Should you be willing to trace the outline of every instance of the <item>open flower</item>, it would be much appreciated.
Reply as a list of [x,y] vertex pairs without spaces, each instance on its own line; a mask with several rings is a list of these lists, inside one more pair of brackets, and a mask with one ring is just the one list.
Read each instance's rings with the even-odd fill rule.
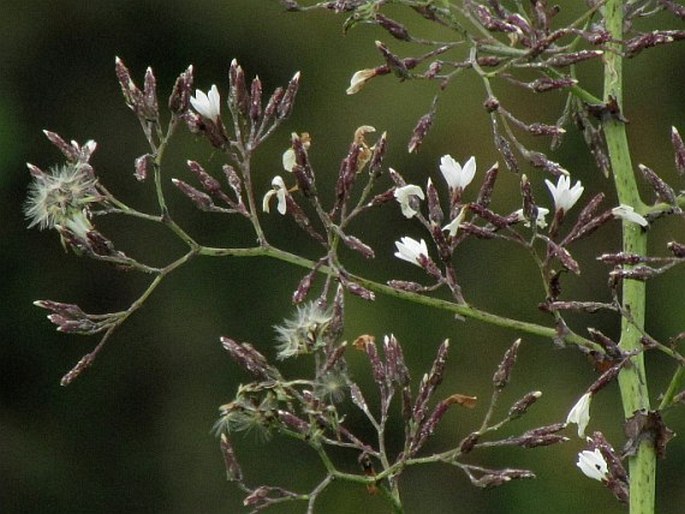
[[584,394],[572,408],[567,417],[566,423],[574,423],[578,425],[578,436],[582,438],[584,437],[585,430],[589,422],[590,418],[589,411],[592,397],[590,392]]
[[428,251],[426,243],[424,239],[421,239],[420,242],[406,236],[401,238],[401,240],[395,242],[398,251],[394,255],[401,259],[419,266],[421,266],[420,260],[420,256],[428,257]]
[[354,73],[350,81],[350,85],[345,92],[349,95],[355,94],[361,90],[367,81],[374,77],[377,73],[375,69],[363,69]]
[[634,208],[631,206],[622,204],[617,207],[613,208],[611,211],[615,218],[620,218],[626,221],[630,222],[635,223],[643,227],[648,227],[649,223],[644,217],[634,211]]
[[[411,204],[412,197],[419,197],[422,201],[425,197],[421,188],[416,185],[409,184],[404,186],[399,187],[394,190],[394,194],[395,198],[400,204],[403,215],[407,218],[411,218],[418,212]],[[416,205],[419,203],[415,201],[414,204]]]
[[273,188],[265,194],[262,201],[262,208],[264,212],[269,213],[270,211],[270,201],[273,196],[276,196],[278,201],[277,210],[282,215],[286,214],[287,206],[287,200],[286,202],[287,190],[285,184],[281,176],[277,175],[273,179],[271,184]]
[[449,155],[444,155],[441,159],[439,168],[448,185],[452,190],[463,189],[468,186],[475,176],[476,168],[476,164],[475,157],[470,157],[464,165],[463,167],[453,158]]
[[[545,218],[548,213],[549,215],[549,209],[542,207],[538,206],[537,211],[536,224],[538,228],[543,229],[547,227],[547,223]],[[523,209],[516,210],[514,213],[519,221],[525,221],[524,226],[530,227],[530,221],[525,218],[524,214]]]
[[207,94],[200,90],[196,90],[195,96],[190,96],[190,102],[195,110],[204,117],[214,121],[218,120],[220,116],[220,96],[216,85],[213,85]]
[[568,212],[578,200],[583,193],[584,189],[580,181],[577,181],[575,185],[571,187],[571,181],[570,177],[561,175],[559,178],[556,186],[550,181],[546,179],[545,182],[553,198],[556,211],[561,211]]
[[592,451],[588,450],[584,450],[578,454],[578,458],[577,465],[584,474],[588,477],[595,480],[602,481],[606,480],[608,476],[608,465],[600,450],[596,448]]

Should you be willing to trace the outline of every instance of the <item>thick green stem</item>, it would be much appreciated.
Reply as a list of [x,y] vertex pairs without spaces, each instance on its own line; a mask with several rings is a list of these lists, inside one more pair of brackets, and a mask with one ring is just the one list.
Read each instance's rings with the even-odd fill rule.
[[[634,207],[639,213],[644,206],[639,196],[628,145],[624,122],[608,114],[603,124],[617,192],[620,203]],[[643,437],[635,456],[629,458],[630,490],[630,514],[654,514],[655,503],[656,454],[652,443]],[[624,309],[629,312],[631,319],[622,318],[620,346],[625,351],[641,350],[641,331],[644,327],[646,289],[644,281],[624,280],[622,291],[622,301]],[[633,365],[625,368],[618,377],[624,412],[626,419],[634,415],[636,411],[648,411],[650,406],[643,355],[639,353],[632,360]],[[622,59],[620,46],[616,46],[605,54],[604,102],[615,101],[623,110],[622,85]],[[623,221],[623,252],[645,255],[647,247],[647,235],[638,224]],[[607,29],[618,42],[623,39],[624,0],[608,0],[605,6],[606,12],[605,17]]]

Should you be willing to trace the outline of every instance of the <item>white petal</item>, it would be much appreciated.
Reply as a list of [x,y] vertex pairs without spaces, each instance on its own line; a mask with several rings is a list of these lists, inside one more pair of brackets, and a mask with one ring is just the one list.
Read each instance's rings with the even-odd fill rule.
[[643,227],[647,227],[650,223],[644,217],[639,214],[635,212],[633,206],[622,204],[612,209],[612,213],[616,218],[620,218],[626,221],[638,224]]
[[592,397],[590,393],[585,393],[572,408],[567,417],[566,423],[574,423],[578,425],[578,436],[583,439],[585,430],[589,422],[590,418],[589,411]]
[[355,94],[360,91],[367,81],[376,75],[376,71],[373,69],[363,69],[354,73],[350,81],[350,85],[345,92],[349,95]]
[[290,148],[284,152],[282,156],[282,164],[285,171],[292,172],[293,167],[296,163],[296,158],[294,150]]
[[407,218],[411,218],[418,212],[410,205],[411,197],[415,196],[423,200],[425,197],[423,191],[419,186],[409,184],[395,189],[394,194],[396,200],[400,203],[403,215]]

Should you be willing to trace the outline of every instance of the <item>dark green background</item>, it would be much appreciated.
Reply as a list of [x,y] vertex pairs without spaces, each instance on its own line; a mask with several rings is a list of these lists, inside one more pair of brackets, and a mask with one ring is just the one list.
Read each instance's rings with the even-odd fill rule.
[[[33,1],[0,5],[0,286],[2,290],[0,364],[0,511],[13,513],[160,512],[241,512],[241,493],[226,481],[217,441],[210,433],[219,405],[230,399],[239,383],[248,379],[220,348],[220,334],[251,342],[272,357],[272,326],[290,313],[289,299],[302,270],[267,260],[200,260],[174,274],[113,338],[92,369],[68,388],[59,387],[59,379],[96,341],[57,333],[31,301],[44,298],[77,303],[90,313],[123,309],[146,287],[144,277],[121,273],[63,252],[55,233],[27,231],[21,208],[29,178],[25,161],[46,168],[61,158],[40,131],[47,128],[79,142],[94,138],[100,145],[92,161],[105,185],[136,207],[152,206],[151,184],[134,181],[132,163],[146,148],[136,120],[124,104],[114,74],[114,55],[120,56],[140,81],[147,65],[154,67],[162,99],[185,66],[195,65],[196,86],[206,90],[213,82],[226,94],[228,62],[235,56],[249,75],[259,74],[267,91],[287,81],[297,69],[302,71],[302,85],[293,117],[267,144],[254,165],[259,192],[267,190],[292,131],[309,131],[315,140],[310,153],[322,183],[332,183],[354,128],[365,123],[389,132],[390,148],[386,163],[423,186],[429,174],[441,185],[436,162],[446,152],[462,161],[472,154],[478,158],[479,174],[498,157],[492,147],[479,83],[466,74],[443,95],[434,128],[418,156],[408,156],[404,148],[417,118],[427,111],[435,85],[380,78],[352,98],[344,93],[353,71],[380,63],[372,41],[389,37],[368,25],[341,36],[342,18],[329,13],[287,14],[272,0],[195,1]],[[407,512],[534,513],[621,512],[609,493],[581,475],[573,463],[582,443],[575,437],[567,445],[544,449],[482,452],[473,461],[492,466],[530,467],[540,478],[487,491],[476,489],[455,469],[438,466],[412,470],[402,480]],[[456,322],[448,315],[381,297],[372,305],[349,300],[346,337],[393,332],[403,343],[415,380],[428,368],[438,343],[447,336],[452,342],[450,365],[441,393],[476,394],[482,401],[476,410],[450,412],[429,449],[445,449],[477,426],[484,412],[492,370],[517,334],[471,322]],[[671,124],[684,130],[684,49],[676,46],[649,52],[627,63],[626,111],[635,160],[656,169],[679,190],[684,185],[674,172],[669,137]],[[475,305],[506,315],[546,323],[547,318],[535,310],[543,292],[524,253],[501,244],[472,241],[458,252],[458,267],[467,298]],[[510,426],[511,433],[560,420],[595,376],[579,352],[553,349],[551,343],[525,335],[518,366],[501,410],[526,391],[540,389],[545,394],[530,415]],[[249,436],[236,438],[237,453],[250,484],[269,483],[303,490],[318,481],[322,467],[309,449],[278,439],[264,445]],[[422,235],[393,205],[356,224],[356,233],[375,247],[380,267],[347,255],[350,268],[377,278],[421,279],[420,270],[392,259],[393,241],[404,235]],[[183,248],[164,231],[119,219],[103,221],[99,228],[128,253],[159,265],[179,255]],[[684,272],[678,270],[649,283],[649,332],[662,340],[682,330]],[[607,298],[605,268],[591,259],[601,251],[618,249],[618,224],[610,225],[575,250],[584,263],[582,276],[563,279],[568,298]],[[170,203],[184,227],[211,244],[252,244],[242,222],[196,212],[169,184]],[[682,483],[684,448],[678,437],[669,448],[658,480],[659,512],[676,514],[685,503]],[[577,134],[571,133],[564,148],[552,155],[586,185],[585,199],[611,185],[594,168]],[[525,120],[555,121],[561,95],[532,96],[498,84],[497,94]],[[335,485],[322,496],[320,512],[387,512],[384,504],[361,488]],[[222,158],[183,131],[168,156],[166,176],[191,180],[183,162],[193,157],[218,170]],[[624,443],[619,426],[614,422],[621,409],[614,384],[594,399],[591,429],[603,429],[618,448]],[[317,255],[286,218],[273,215],[265,222],[273,242],[313,257]],[[654,399],[663,389],[675,365],[659,355],[647,357]],[[518,208],[518,177],[503,173],[494,200],[502,210]],[[682,223],[669,221],[652,228],[651,250],[663,254],[665,241],[684,238]],[[575,329],[593,325],[614,336],[618,325],[610,316],[571,317]],[[359,354],[351,357],[354,378],[368,386],[367,365]],[[542,204],[550,203],[539,172],[527,170]],[[675,431],[683,430],[683,412],[670,414],[666,421]],[[582,74],[598,94],[595,64]],[[414,19],[411,26],[426,36],[433,27]],[[563,1],[568,19],[582,6]],[[298,504],[272,512],[302,512],[305,506]],[[400,444],[398,427],[391,429],[391,447]],[[355,471],[354,459],[342,454],[344,465]],[[405,52],[398,42],[388,41],[392,48]],[[287,365],[293,374],[305,365]]]

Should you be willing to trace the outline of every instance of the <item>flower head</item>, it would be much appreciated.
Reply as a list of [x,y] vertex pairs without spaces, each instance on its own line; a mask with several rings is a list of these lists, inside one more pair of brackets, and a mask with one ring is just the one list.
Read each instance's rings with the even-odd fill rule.
[[394,255],[401,259],[419,266],[421,266],[420,259],[421,256],[428,257],[428,251],[426,243],[424,239],[417,241],[409,237],[402,237],[400,241],[396,241],[395,244],[398,251]]
[[475,157],[470,157],[462,167],[456,160],[449,155],[444,155],[441,159],[439,168],[449,186],[452,190],[465,189],[474,178],[476,170],[476,164]]
[[278,203],[277,208],[278,212],[282,215],[286,214],[287,206],[287,189],[281,176],[277,175],[273,179],[271,184],[273,188],[265,194],[262,201],[262,208],[264,212],[269,213],[270,211],[270,201],[273,196],[277,196]]
[[647,227],[650,223],[644,217],[634,211],[634,208],[631,206],[622,204],[617,207],[613,208],[611,211],[615,218],[620,218],[626,221],[630,222],[635,223],[643,227]]
[[[418,211],[411,205],[413,197],[419,197],[422,201],[425,197],[422,190],[419,186],[411,184],[399,187],[394,190],[394,194],[395,198],[400,204],[403,215],[407,218],[412,218]],[[419,204],[415,201],[415,205]]]
[[590,392],[584,394],[572,408],[567,417],[566,423],[574,423],[578,425],[578,436],[582,438],[590,419],[590,415],[589,413],[592,396]]
[[545,182],[553,198],[556,211],[564,211],[564,213],[568,212],[578,200],[583,193],[584,189],[580,181],[577,181],[573,187],[571,187],[571,181],[570,177],[561,175],[559,178],[556,186],[550,181],[546,179]]
[[93,228],[89,220],[89,213],[90,205],[103,200],[96,189],[97,179],[93,176],[91,168],[87,165],[76,163],[50,169],[47,173],[32,165],[28,165],[34,179],[29,188],[29,194],[24,209],[25,215],[30,221],[29,228],[38,225],[40,229],[49,228],[62,228],[67,229],[82,238]]
[[275,326],[276,334],[276,339],[278,343],[278,358],[283,359],[308,353],[323,347],[326,343],[324,337],[332,319],[332,312],[323,309],[315,301],[302,306],[298,306],[296,316],[292,319],[285,320],[283,324]]
[[367,81],[376,76],[377,72],[375,69],[363,69],[354,73],[350,81],[350,85],[345,92],[349,95],[355,94],[361,90]]
[[190,96],[190,102],[195,110],[204,117],[214,121],[218,120],[220,116],[220,96],[216,85],[213,85],[207,94],[200,90],[196,90],[195,96]]
[[606,480],[608,476],[608,465],[601,452],[597,447],[594,451],[584,450],[578,454],[578,458],[577,465],[586,476],[592,479],[600,481]]

